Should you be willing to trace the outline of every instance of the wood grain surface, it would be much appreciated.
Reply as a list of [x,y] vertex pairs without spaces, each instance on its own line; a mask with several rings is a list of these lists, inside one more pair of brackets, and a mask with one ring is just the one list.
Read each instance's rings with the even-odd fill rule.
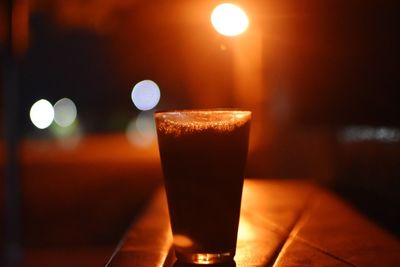
[[[241,214],[238,236],[237,250],[234,262],[228,263],[222,266],[271,266],[275,267],[296,266],[400,266],[400,243],[396,238],[377,226],[355,210],[341,199],[317,186],[301,180],[258,180],[246,179],[243,191]],[[160,189],[149,204],[141,217],[132,224],[107,264],[108,267],[148,266],[180,267],[189,265],[176,262],[172,247],[172,238],[164,189]]]

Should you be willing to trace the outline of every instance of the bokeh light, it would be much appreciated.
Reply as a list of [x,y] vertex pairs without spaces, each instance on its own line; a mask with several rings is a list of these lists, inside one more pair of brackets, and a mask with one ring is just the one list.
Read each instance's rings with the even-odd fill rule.
[[345,128],[339,132],[339,139],[344,142],[355,142],[374,141],[386,143],[393,143],[400,142],[400,129],[396,128],[384,127],[362,126],[352,126]]
[[216,31],[221,34],[227,36],[235,36],[239,35],[244,32],[248,28],[249,22],[248,16],[246,14],[243,9],[242,9],[236,5],[228,3],[224,3],[219,5],[212,11],[211,18],[211,22]]
[[80,143],[83,137],[83,130],[80,124],[78,119],[75,119],[71,125],[65,127],[61,126],[56,123],[52,124],[50,128],[50,131],[57,141],[61,148],[68,150],[72,150],[76,148]]
[[157,105],[160,99],[160,90],[158,86],[154,81],[148,80],[143,80],[135,85],[133,88],[131,95],[132,100],[135,106],[140,110],[144,111],[152,109]]
[[30,118],[32,122],[36,127],[40,129],[44,129],[51,125],[52,122],[54,118],[54,109],[51,103],[44,99],[40,99],[42,100],[39,100],[33,104],[30,110]]
[[126,130],[126,135],[128,139],[131,144],[137,147],[145,148],[149,147],[155,143],[156,137],[156,129],[154,120],[153,116],[153,112],[141,112],[137,117],[132,119],[129,123]]
[[76,106],[72,100],[68,98],[63,98],[56,102],[54,106],[54,120],[59,126],[63,127],[67,127],[71,125],[75,120],[77,116],[77,110]]

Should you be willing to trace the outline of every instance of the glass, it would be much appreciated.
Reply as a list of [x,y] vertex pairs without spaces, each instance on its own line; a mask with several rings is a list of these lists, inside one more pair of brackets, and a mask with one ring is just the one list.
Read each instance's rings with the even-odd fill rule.
[[251,116],[251,112],[246,110],[230,109],[215,109],[211,110],[180,110],[156,112],[154,116],[156,122],[160,155],[163,170],[174,243],[175,254],[179,261],[200,264],[208,264],[232,261],[235,254],[245,165],[247,156]]

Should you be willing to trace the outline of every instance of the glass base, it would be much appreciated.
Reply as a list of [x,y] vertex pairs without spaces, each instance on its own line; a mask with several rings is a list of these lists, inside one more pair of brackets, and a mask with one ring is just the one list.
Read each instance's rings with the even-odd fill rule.
[[234,256],[234,253],[229,252],[223,253],[182,253],[176,252],[176,257],[181,261],[186,263],[199,264],[213,264],[225,262],[232,261]]

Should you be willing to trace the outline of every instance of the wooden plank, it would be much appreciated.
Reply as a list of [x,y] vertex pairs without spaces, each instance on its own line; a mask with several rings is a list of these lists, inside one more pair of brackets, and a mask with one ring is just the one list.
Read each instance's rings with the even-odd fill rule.
[[291,237],[284,246],[283,251],[284,251],[283,255],[279,257],[277,262],[272,267],[284,267],[288,266],[293,267],[297,266],[318,267],[322,266],[325,267],[350,267],[355,266],[336,258],[317,249]]
[[[257,266],[272,266],[276,267],[297,266],[400,266],[399,242],[394,238],[359,214],[348,205],[336,197],[306,182],[298,181],[246,180],[243,192],[241,214],[238,237],[237,251],[234,262],[227,265],[240,267]],[[110,260],[107,266],[119,267],[132,266],[187,266],[175,263],[175,258],[171,249],[172,239],[164,190],[160,190],[138,221],[131,228]]]
[[[236,266],[264,266],[273,259],[300,215],[308,198],[315,188],[307,183],[299,181],[289,181],[283,182],[259,180],[246,180],[243,191],[241,215],[238,237],[237,253],[235,258]],[[160,190],[138,221],[133,225],[109,262],[107,266],[115,266],[119,267],[130,266],[172,266],[175,258],[170,251],[172,237],[166,203],[165,192]]]
[[151,202],[143,213],[139,220],[134,223],[120,243],[107,265],[108,267],[115,266],[121,267],[130,266],[163,266],[169,252],[172,242],[172,236],[170,228],[168,212],[164,189],[157,190],[157,192]]
[[244,187],[242,200],[241,215],[238,234],[238,241],[235,261],[237,266],[265,266],[274,260],[281,247],[301,214],[308,200],[315,189],[310,184],[300,181],[279,181],[257,180],[247,180]]
[[[312,200],[290,235],[289,239],[282,250],[274,266],[275,267],[292,266],[307,261],[307,266],[400,266],[400,244],[398,240],[353,209],[350,205],[344,202],[330,193],[319,190]],[[326,261],[328,256],[332,259],[329,263]]]

